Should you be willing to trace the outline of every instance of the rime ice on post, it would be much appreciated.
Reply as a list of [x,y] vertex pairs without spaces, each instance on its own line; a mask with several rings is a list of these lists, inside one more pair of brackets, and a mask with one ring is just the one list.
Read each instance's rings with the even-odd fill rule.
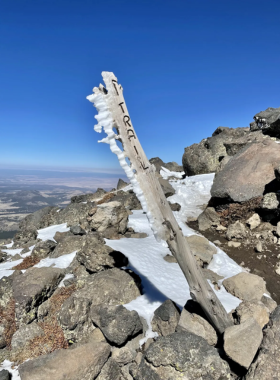
[[[201,305],[209,320],[219,333],[223,333],[226,328],[232,324],[225,310],[205,278],[204,278],[200,269],[179,226],[176,221],[155,174],[155,168],[148,160],[138,139],[130,118],[123,95],[123,88],[118,82],[114,74],[110,72],[103,72],[102,75],[106,88],[102,85],[93,89],[93,94],[88,96],[87,99],[94,104],[98,112],[96,117],[98,124],[94,127],[95,131],[100,133],[102,130],[102,126],[107,136],[99,142],[109,143],[111,151],[117,155],[119,161],[131,183],[134,191],[141,203],[143,209],[147,214],[151,227],[158,241],[166,242],[170,250],[177,260],[179,265],[188,281],[192,298]],[[123,151],[118,147],[116,140],[120,141],[123,147]],[[130,167],[126,161],[126,157],[131,162]],[[115,134],[114,127],[119,135]]]

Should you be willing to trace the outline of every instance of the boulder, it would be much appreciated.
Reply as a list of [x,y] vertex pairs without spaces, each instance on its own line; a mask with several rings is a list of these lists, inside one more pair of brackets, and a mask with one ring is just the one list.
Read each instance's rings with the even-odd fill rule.
[[10,371],[8,371],[4,369],[5,370],[1,370],[0,373],[0,380],[10,380],[12,379],[12,375],[8,372]]
[[25,244],[32,240],[36,240],[38,234],[36,229],[34,228],[31,228],[27,229],[18,231],[14,237],[14,244],[15,248],[16,246]]
[[117,306],[101,305],[93,305],[90,312],[91,318],[94,324],[98,326],[108,341],[114,344],[119,346],[124,344],[127,340],[133,337],[142,331],[143,327],[139,316],[136,311],[130,311],[121,305]]
[[182,332],[169,335],[165,337],[160,337],[150,345],[141,361],[137,375],[139,380],[161,380],[178,379],[187,380],[206,379],[217,380],[229,378],[230,374],[230,369],[227,363],[221,359],[216,349],[212,347],[202,338],[189,332],[182,331]]
[[127,227],[128,217],[128,213],[124,206],[120,202],[114,201],[108,203],[104,203],[97,206],[97,209],[90,222],[90,226],[92,230],[97,231],[102,233],[108,228],[113,227],[116,232],[122,234],[126,231]]
[[16,351],[23,349],[24,347],[28,342],[36,337],[44,335],[44,332],[42,328],[35,322],[32,323],[28,325],[23,325],[13,334],[11,345],[13,350]]
[[122,189],[129,185],[130,184],[126,182],[121,179],[119,179],[117,185],[117,190],[121,190]]
[[249,370],[245,378],[247,380],[271,380],[275,380],[280,378],[280,358],[279,354],[280,346],[280,307],[278,306],[272,314],[268,325],[264,330],[264,338],[260,347],[259,353],[256,359],[249,369]]
[[82,248],[80,250],[77,254],[77,258],[78,262],[82,264],[90,273],[95,273],[109,268],[127,266],[128,262],[127,258],[120,252],[114,250],[108,246],[104,245],[105,241],[97,234],[92,234],[87,236],[87,238],[83,242]]
[[220,223],[220,218],[213,207],[207,207],[198,217],[198,222],[199,230],[201,231],[205,231],[211,227],[214,226],[218,226]]
[[256,213],[254,213],[246,222],[246,223],[249,227],[252,230],[256,228],[260,225],[261,221],[260,216]]
[[262,341],[263,336],[261,328],[254,318],[249,318],[243,323],[239,325],[232,326],[227,328],[224,333],[224,349],[227,355],[235,362],[244,367],[248,369],[254,358]]
[[192,235],[187,237],[186,238],[186,239],[188,243],[193,254],[202,267],[206,264],[210,263],[213,257],[213,255],[217,253],[217,250],[215,246],[210,244],[210,243],[205,237],[196,235]]
[[59,324],[62,328],[64,333],[65,338],[69,341],[74,342],[79,342],[86,335],[90,334],[94,329],[89,316],[90,307],[91,303],[89,299],[74,296],[67,299],[63,304],[60,310],[57,315],[57,319]]
[[209,345],[214,346],[217,344],[217,335],[213,327],[203,318],[200,315],[193,313],[188,312],[185,308],[182,311],[178,325],[176,331],[180,332],[183,331],[187,331],[203,338],[207,341]]
[[169,181],[162,178],[160,178],[158,179],[163,191],[166,198],[175,194],[175,190],[169,182]]
[[232,240],[233,238],[238,239],[242,239],[246,237],[247,235],[247,231],[245,225],[239,221],[237,221],[234,223],[229,225],[226,233],[226,237],[228,240]]
[[117,268],[113,268],[90,276],[85,280],[83,288],[74,292],[71,297],[82,298],[89,299],[92,305],[99,305],[101,304],[114,305],[127,304],[141,295],[139,288],[141,282],[139,277],[129,270],[121,270]]
[[33,256],[41,260],[47,257],[52,253],[56,246],[56,244],[54,241],[50,240],[45,240],[47,241],[41,241],[35,245],[35,246],[32,252],[32,256]]
[[57,380],[75,380],[79,379],[86,380],[91,380],[97,377],[110,354],[110,346],[106,343],[102,342],[100,343],[90,343],[66,350],[62,349],[57,350],[48,355],[44,355],[32,360],[27,361],[22,364],[18,368],[21,380],[44,380],[48,379]]
[[280,146],[273,141],[264,138],[263,141],[250,144],[233,156],[220,172],[216,173],[211,191],[212,198],[221,200],[226,200],[226,202],[244,202],[263,195],[265,189],[273,189],[276,185],[274,169],[280,165]]
[[162,171],[162,167],[166,168],[171,171],[180,172],[181,172],[184,170],[182,166],[179,165],[175,162],[171,162],[165,163],[158,157],[154,157],[156,158],[152,158],[149,160],[151,164],[152,164],[155,166],[157,174],[158,172],[159,174],[161,169]]
[[258,113],[254,116],[254,122],[250,124],[250,129],[253,131],[257,130],[261,130],[263,134],[279,138],[280,136],[280,107],[278,108],[274,108],[270,107],[265,110]]
[[277,303],[271,298],[265,295],[263,295],[263,298],[262,296],[261,301],[265,306],[269,312],[270,313],[271,313],[276,309],[277,305]]
[[82,247],[85,241],[85,237],[78,235],[69,235],[71,236],[67,236],[58,243],[54,250],[50,255],[50,257],[55,258],[59,257],[63,255],[69,254],[75,251],[79,251]]
[[124,372],[124,368],[120,368],[113,358],[109,358],[109,359],[105,364],[100,373],[96,379],[97,380],[111,380],[109,379],[116,380],[133,380],[133,379],[129,374]]
[[10,276],[8,277],[5,276],[0,279],[0,307],[2,308],[6,308],[9,302],[11,301],[13,294],[12,283],[13,285],[13,276]]
[[266,284],[264,280],[260,277],[256,275],[245,272],[242,272],[234,276],[226,279],[225,279],[222,284],[228,292],[244,301],[261,300],[262,296],[266,291]]
[[36,317],[38,306],[51,296],[63,277],[63,270],[58,268],[46,267],[40,268],[30,268],[26,270],[26,272],[21,275],[16,277],[13,282],[13,296],[15,300],[15,305],[16,319],[19,325],[32,322]]
[[71,226],[70,231],[73,235],[81,235],[81,236],[86,234],[86,231],[82,228],[81,227],[81,226],[77,224],[78,225]]
[[71,203],[64,209],[63,209],[56,215],[52,224],[56,224],[67,223],[68,227],[74,226],[75,225],[80,224],[80,221],[88,216],[88,212],[92,209],[92,203],[90,202],[88,203]]
[[180,314],[177,307],[176,306],[171,300],[166,300],[164,303],[155,310],[153,319],[152,320],[152,325],[153,331],[158,333],[158,334],[162,336],[166,336],[175,332],[178,322],[179,322]]
[[187,176],[216,172],[221,162],[224,158],[235,154],[253,139],[254,139],[258,136],[252,136],[247,128],[239,128],[235,129],[224,127],[219,127],[213,133],[212,137],[203,140],[198,144],[194,144],[186,148],[182,159],[184,170]]
[[54,240],[58,243],[59,243],[67,236],[72,236],[72,233],[70,231],[62,232],[57,231],[54,236]]
[[256,321],[260,326],[262,328],[268,323],[269,319],[269,313],[267,310],[266,306],[260,301],[244,301],[238,306],[236,310],[236,314],[238,318],[239,323],[241,323],[241,324],[250,318],[254,318]]

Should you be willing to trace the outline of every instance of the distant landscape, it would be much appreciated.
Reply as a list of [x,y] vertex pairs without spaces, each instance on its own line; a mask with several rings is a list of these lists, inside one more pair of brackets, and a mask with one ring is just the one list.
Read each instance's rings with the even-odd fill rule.
[[94,192],[99,187],[106,190],[110,190],[115,187],[119,178],[126,180],[124,175],[108,173],[51,171],[31,170],[0,169],[0,239],[4,239],[12,237],[18,229],[19,223],[25,216],[47,206],[58,206],[62,208],[66,206],[70,201],[71,197],[84,193]]

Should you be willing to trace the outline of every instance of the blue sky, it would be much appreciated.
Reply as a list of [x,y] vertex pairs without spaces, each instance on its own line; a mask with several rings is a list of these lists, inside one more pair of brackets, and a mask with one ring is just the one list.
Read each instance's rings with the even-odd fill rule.
[[107,145],[96,143],[100,136],[93,131],[95,110],[86,99],[93,87],[101,83],[101,71],[113,71],[124,88],[124,94],[134,127],[148,157],[160,156],[164,161],[181,161],[185,147],[211,135],[218,126],[240,127],[249,125],[254,114],[269,107],[279,107],[280,27],[279,19],[280,1],[236,0],[179,0],[121,0],[117,1],[73,0],[0,0],[0,70],[1,76],[0,111],[0,168],[65,168],[116,172],[120,171],[117,161]]

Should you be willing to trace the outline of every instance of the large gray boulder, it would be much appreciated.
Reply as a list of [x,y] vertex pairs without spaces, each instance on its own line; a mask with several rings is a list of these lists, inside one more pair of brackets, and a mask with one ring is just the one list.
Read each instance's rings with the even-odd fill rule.
[[275,179],[275,169],[280,165],[280,145],[267,138],[260,142],[250,144],[233,156],[220,172],[216,173],[211,191],[212,198],[225,200],[228,202],[244,202],[257,197],[261,197],[268,185],[272,186]]
[[84,287],[74,292],[71,297],[79,298],[81,297],[90,300],[92,305],[101,305],[99,304],[116,305],[125,304],[130,302],[141,295],[139,288],[140,286],[140,279],[131,271],[121,270],[117,268],[113,268],[92,275],[87,278],[84,283]]
[[73,349],[66,350],[62,349],[57,350],[50,354],[41,356],[35,359],[27,361],[20,365],[18,370],[21,378],[21,380],[45,380],[49,379],[56,380],[93,380],[98,375],[110,354],[110,346],[106,343],[100,342],[98,343],[90,343],[79,346]]
[[227,355],[235,362],[244,367],[248,369],[254,358],[262,341],[263,336],[262,329],[254,318],[249,318],[242,324],[229,327],[225,330],[224,337],[224,349]]
[[198,144],[194,144],[186,148],[182,160],[185,173],[189,176],[208,173],[216,172],[222,160],[237,153],[241,149],[253,139],[248,128],[238,128],[234,129],[226,127],[219,127],[213,133],[212,137],[203,140]]
[[260,347],[259,353],[256,359],[249,369],[248,373],[246,376],[246,380],[275,380],[280,378],[280,357],[279,353],[280,347],[280,306],[278,306],[272,314],[268,326],[264,330],[264,338]]
[[126,231],[127,227],[128,217],[128,213],[124,206],[119,202],[113,201],[108,203],[104,203],[97,206],[95,211],[91,218],[90,225],[91,229],[98,232],[103,233],[109,228],[113,228],[116,233],[122,234]]
[[230,369],[227,363],[221,359],[216,349],[208,345],[206,341],[202,338],[189,332],[182,332],[169,335],[165,337],[160,337],[153,343],[149,347],[141,361],[137,375],[139,380],[165,380],[176,379],[189,380],[206,379],[217,380],[229,378],[230,374]]
[[22,325],[14,334],[12,338],[11,345],[13,350],[16,351],[23,349],[24,347],[28,342],[36,337],[44,335],[44,332],[42,328],[35,322],[32,323],[28,325]]
[[108,341],[118,346],[124,344],[127,340],[132,338],[136,335],[142,331],[143,327],[139,316],[136,311],[128,311],[125,307],[121,305],[117,306],[101,305],[93,305],[90,312],[91,318],[94,324],[99,327],[102,332]]
[[15,300],[15,304],[16,320],[19,325],[32,322],[36,317],[38,306],[50,297],[53,293],[62,279],[64,274],[64,271],[58,268],[46,267],[41,268],[30,268],[26,270],[26,272],[21,275],[16,277],[13,282],[13,296]]
[[256,275],[245,272],[241,272],[241,273],[226,279],[222,283],[226,290],[233,295],[244,301],[261,300],[261,299],[266,291],[266,284],[264,280],[260,277]]
[[63,255],[69,254],[75,251],[79,251],[82,247],[85,241],[85,237],[77,235],[73,235],[71,236],[67,236],[60,241],[59,242],[52,253],[51,253],[50,257],[55,258],[59,257]]
[[254,122],[250,124],[250,128],[252,131],[261,130],[263,134],[269,135],[270,136],[279,138],[280,136],[280,107],[278,108],[268,108],[264,111],[262,111],[258,113],[254,116]]
[[35,246],[32,252],[32,256],[33,256],[41,260],[47,257],[52,253],[56,246],[56,243],[52,240],[47,240],[45,241],[41,241],[35,245]]

